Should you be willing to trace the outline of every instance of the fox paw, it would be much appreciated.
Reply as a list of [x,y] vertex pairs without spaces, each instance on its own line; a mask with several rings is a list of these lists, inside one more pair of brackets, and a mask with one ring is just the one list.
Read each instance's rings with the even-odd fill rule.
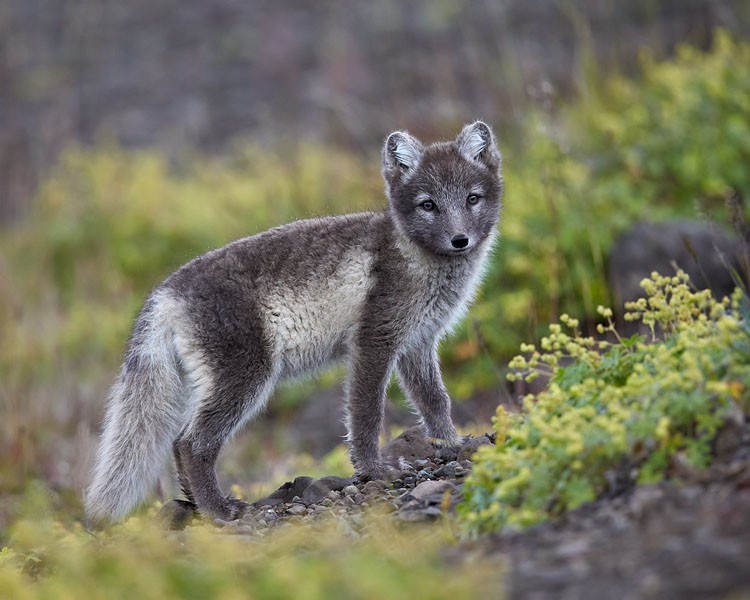
[[431,443],[433,443],[435,447],[439,448],[452,449],[458,450],[471,436],[457,436],[450,438],[443,438],[433,437],[429,438]]
[[402,476],[402,471],[394,466],[381,462],[361,469],[357,469],[356,476],[360,482],[379,480],[392,481]]
[[200,508],[201,514],[215,520],[226,521],[233,521],[239,519],[243,516],[250,506],[248,503],[232,497],[225,497],[218,506],[206,507]]

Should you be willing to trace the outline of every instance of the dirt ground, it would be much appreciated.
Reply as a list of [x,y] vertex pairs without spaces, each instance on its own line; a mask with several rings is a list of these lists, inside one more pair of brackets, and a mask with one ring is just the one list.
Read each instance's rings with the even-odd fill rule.
[[733,442],[708,471],[679,473],[675,480],[654,485],[637,486],[617,496],[586,505],[557,520],[520,533],[498,535],[471,544],[475,549],[507,561],[509,568],[509,597],[518,599],[577,598],[638,599],[642,598],[679,599],[750,598],[750,423],[746,422],[733,436]]

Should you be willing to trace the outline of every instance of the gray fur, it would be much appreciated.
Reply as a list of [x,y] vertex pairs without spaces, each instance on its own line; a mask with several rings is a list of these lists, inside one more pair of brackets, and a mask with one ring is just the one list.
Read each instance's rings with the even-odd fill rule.
[[92,484],[85,499],[88,521],[95,526],[120,519],[145,498],[172,448],[182,492],[206,515],[227,520],[241,516],[245,504],[223,495],[216,480],[215,462],[223,443],[263,408],[278,381],[319,370],[340,359],[350,364],[346,387],[347,428],[352,461],[360,478],[381,478],[390,473],[377,448],[388,380],[394,368],[407,396],[418,411],[427,434],[451,444],[458,440],[450,415],[450,400],[441,377],[437,353],[438,342],[463,314],[473,296],[496,235],[502,192],[500,157],[493,134],[487,125],[477,122],[464,128],[455,141],[425,146],[404,131],[389,135],[383,149],[383,172],[390,208],[384,212],[356,214],[294,222],[235,242],[196,258],[178,270],[154,291],[138,317],[123,368],[111,394]]

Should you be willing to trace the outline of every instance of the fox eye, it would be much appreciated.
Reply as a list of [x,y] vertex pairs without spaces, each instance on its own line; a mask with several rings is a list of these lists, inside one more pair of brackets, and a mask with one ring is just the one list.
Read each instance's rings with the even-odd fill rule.
[[433,201],[429,200],[426,200],[421,203],[418,205],[426,211],[432,211],[435,207],[435,205]]
[[480,198],[480,196],[476,194],[470,194],[467,198],[467,202],[469,205],[473,205],[477,204]]

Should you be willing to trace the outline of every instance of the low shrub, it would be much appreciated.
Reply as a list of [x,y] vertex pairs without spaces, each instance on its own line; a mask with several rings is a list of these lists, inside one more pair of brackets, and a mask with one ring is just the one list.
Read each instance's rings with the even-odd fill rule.
[[657,481],[669,477],[676,463],[704,468],[711,460],[711,442],[730,413],[750,412],[750,334],[747,298],[740,290],[730,299],[714,300],[709,291],[692,291],[687,276],[682,271],[672,278],[655,274],[641,283],[648,295],[628,305],[627,319],[638,321],[648,334],[619,339],[608,308],[598,307],[607,324],[599,324],[599,332],[615,337],[614,343],[580,335],[578,322],[564,314],[541,341],[539,349],[524,343],[522,354],[511,361],[511,379],[522,377],[529,381],[544,374],[550,380],[545,390],[524,397],[522,413],[511,414],[501,405],[494,420],[498,445],[480,449],[467,484],[467,497],[459,512],[466,527],[473,533],[535,524],[600,496],[623,467],[641,483]]

